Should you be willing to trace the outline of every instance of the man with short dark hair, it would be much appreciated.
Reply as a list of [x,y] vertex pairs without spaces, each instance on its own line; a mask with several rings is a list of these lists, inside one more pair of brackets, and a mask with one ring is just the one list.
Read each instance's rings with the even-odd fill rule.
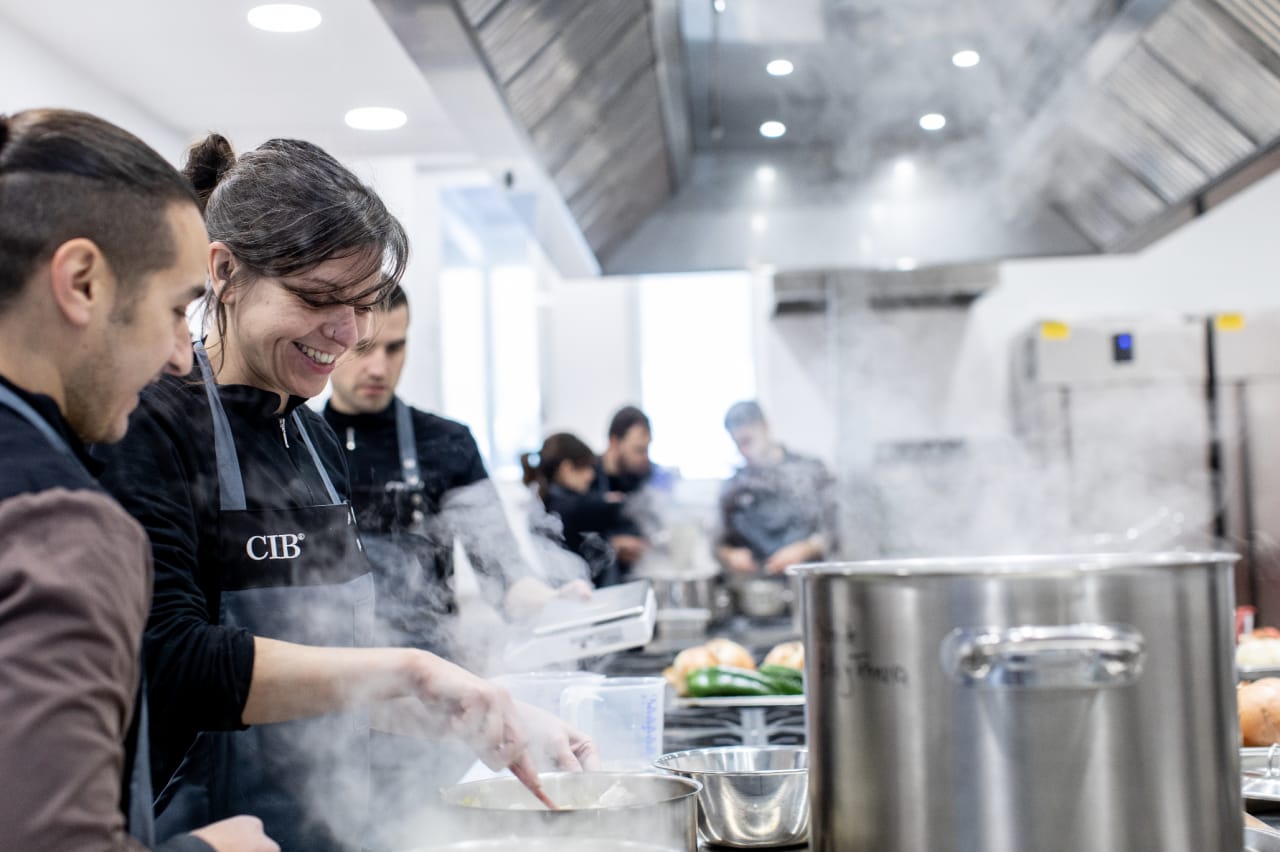
[[745,462],[722,487],[720,499],[721,530],[716,553],[721,564],[734,576],[780,575],[791,565],[829,557],[834,547],[835,507],[832,478],[821,461],[791,452],[773,438],[761,407],[754,400],[735,403],[726,414],[724,424]]
[[611,582],[616,582],[626,578],[632,568],[646,553],[649,543],[635,516],[641,512],[633,500],[649,481],[654,470],[648,451],[653,437],[649,417],[637,407],[628,405],[621,408],[612,416],[608,430],[607,445],[596,466],[596,477],[592,484],[592,491],[608,500],[629,503],[624,509],[622,522],[608,529],[593,530],[610,544],[614,552],[617,564]]
[[475,569],[485,599],[496,608],[523,615],[538,608],[555,593],[531,572],[507,523],[501,502],[468,426],[406,405],[395,393],[405,361],[410,308],[404,291],[398,286],[375,318],[370,338],[362,342],[354,358],[340,363],[331,376],[332,395],[322,413],[345,447],[352,488],[352,503],[376,570],[380,623],[388,643],[420,646],[455,660],[458,649],[449,637],[455,605],[451,584],[454,544],[459,541]]
[[[139,649],[151,594],[151,551],[144,531],[99,485],[85,443],[121,439],[141,389],[164,371],[185,375],[192,363],[184,310],[203,290],[207,236],[192,189],[176,170],[137,138],[98,118],[67,110],[31,110],[0,118],[0,436],[0,667],[0,761],[7,782],[0,786],[0,837],[8,850],[137,850],[154,844],[154,830]],[[254,817],[236,817],[166,841],[165,850],[278,850]]]

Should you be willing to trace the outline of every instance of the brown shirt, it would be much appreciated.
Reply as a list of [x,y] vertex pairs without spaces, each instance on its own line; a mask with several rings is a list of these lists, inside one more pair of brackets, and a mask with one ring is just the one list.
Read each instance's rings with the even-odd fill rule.
[[81,850],[138,850],[144,848],[128,836],[120,804],[126,738],[139,680],[138,645],[148,611],[151,582],[151,560],[148,541],[141,527],[110,497],[95,491],[54,488],[15,496],[0,502],[0,847],[27,852]]

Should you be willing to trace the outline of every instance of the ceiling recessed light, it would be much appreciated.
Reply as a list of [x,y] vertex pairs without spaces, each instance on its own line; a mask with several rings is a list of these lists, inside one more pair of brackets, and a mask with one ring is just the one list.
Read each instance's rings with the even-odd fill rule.
[[385,107],[364,107],[353,109],[347,112],[344,120],[347,125],[357,130],[390,130],[402,127],[407,122],[407,115],[402,111],[397,109]]
[[760,214],[756,214],[751,217],[750,225],[753,232],[760,233],[766,230],[768,225],[766,217]]
[[942,114],[936,113],[930,113],[922,116],[919,120],[919,126],[923,129],[929,131],[936,131],[942,129],[946,124],[946,118]]
[[776,59],[769,62],[766,66],[766,70],[768,74],[778,77],[790,75],[794,71],[794,67],[793,63],[785,59]]
[[770,184],[774,182],[777,176],[776,168],[768,165],[762,165],[757,168],[755,172],[755,176],[758,182],[762,184]]
[[980,61],[980,54],[976,51],[967,49],[956,52],[953,56],[952,61],[956,67],[967,68],[978,65]]
[[910,159],[901,159],[894,164],[893,171],[895,178],[908,179],[914,176],[916,170],[915,165]]
[[726,0],[713,0],[713,8],[716,13],[722,13],[726,11]]
[[917,262],[914,258],[906,257],[897,258],[896,265],[896,269],[903,271],[910,271],[917,268]]
[[309,6],[294,4],[267,4],[251,8],[247,14],[248,23],[256,28],[270,32],[289,33],[301,32],[313,29],[320,25],[322,18],[319,11]]
[[786,132],[787,128],[782,122],[771,120],[765,122],[760,125],[759,130],[760,134],[767,138],[777,138],[783,136]]

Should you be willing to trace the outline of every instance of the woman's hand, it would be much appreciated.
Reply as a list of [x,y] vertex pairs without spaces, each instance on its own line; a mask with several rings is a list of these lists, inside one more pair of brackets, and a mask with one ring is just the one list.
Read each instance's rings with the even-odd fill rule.
[[529,752],[538,770],[587,771],[598,770],[600,766],[597,748],[592,739],[549,712],[517,701],[516,705],[529,738]]
[[432,654],[420,652],[413,657],[414,664],[412,678],[415,695],[443,732],[456,736],[473,749],[477,756],[491,769],[496,770],[528,762],[527,748],[528,740],[514,700],[506,690]]

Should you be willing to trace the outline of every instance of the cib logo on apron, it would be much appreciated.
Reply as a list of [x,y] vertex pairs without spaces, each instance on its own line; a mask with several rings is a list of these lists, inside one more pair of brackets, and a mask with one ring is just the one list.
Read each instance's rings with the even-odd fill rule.
[[246,542],[245,551],[249,558],[255,561],[270,560],[293,559],[298,557],[302,553],[300,544],[306,537],[305,533],[291,534],[260,535],[250,537]]

